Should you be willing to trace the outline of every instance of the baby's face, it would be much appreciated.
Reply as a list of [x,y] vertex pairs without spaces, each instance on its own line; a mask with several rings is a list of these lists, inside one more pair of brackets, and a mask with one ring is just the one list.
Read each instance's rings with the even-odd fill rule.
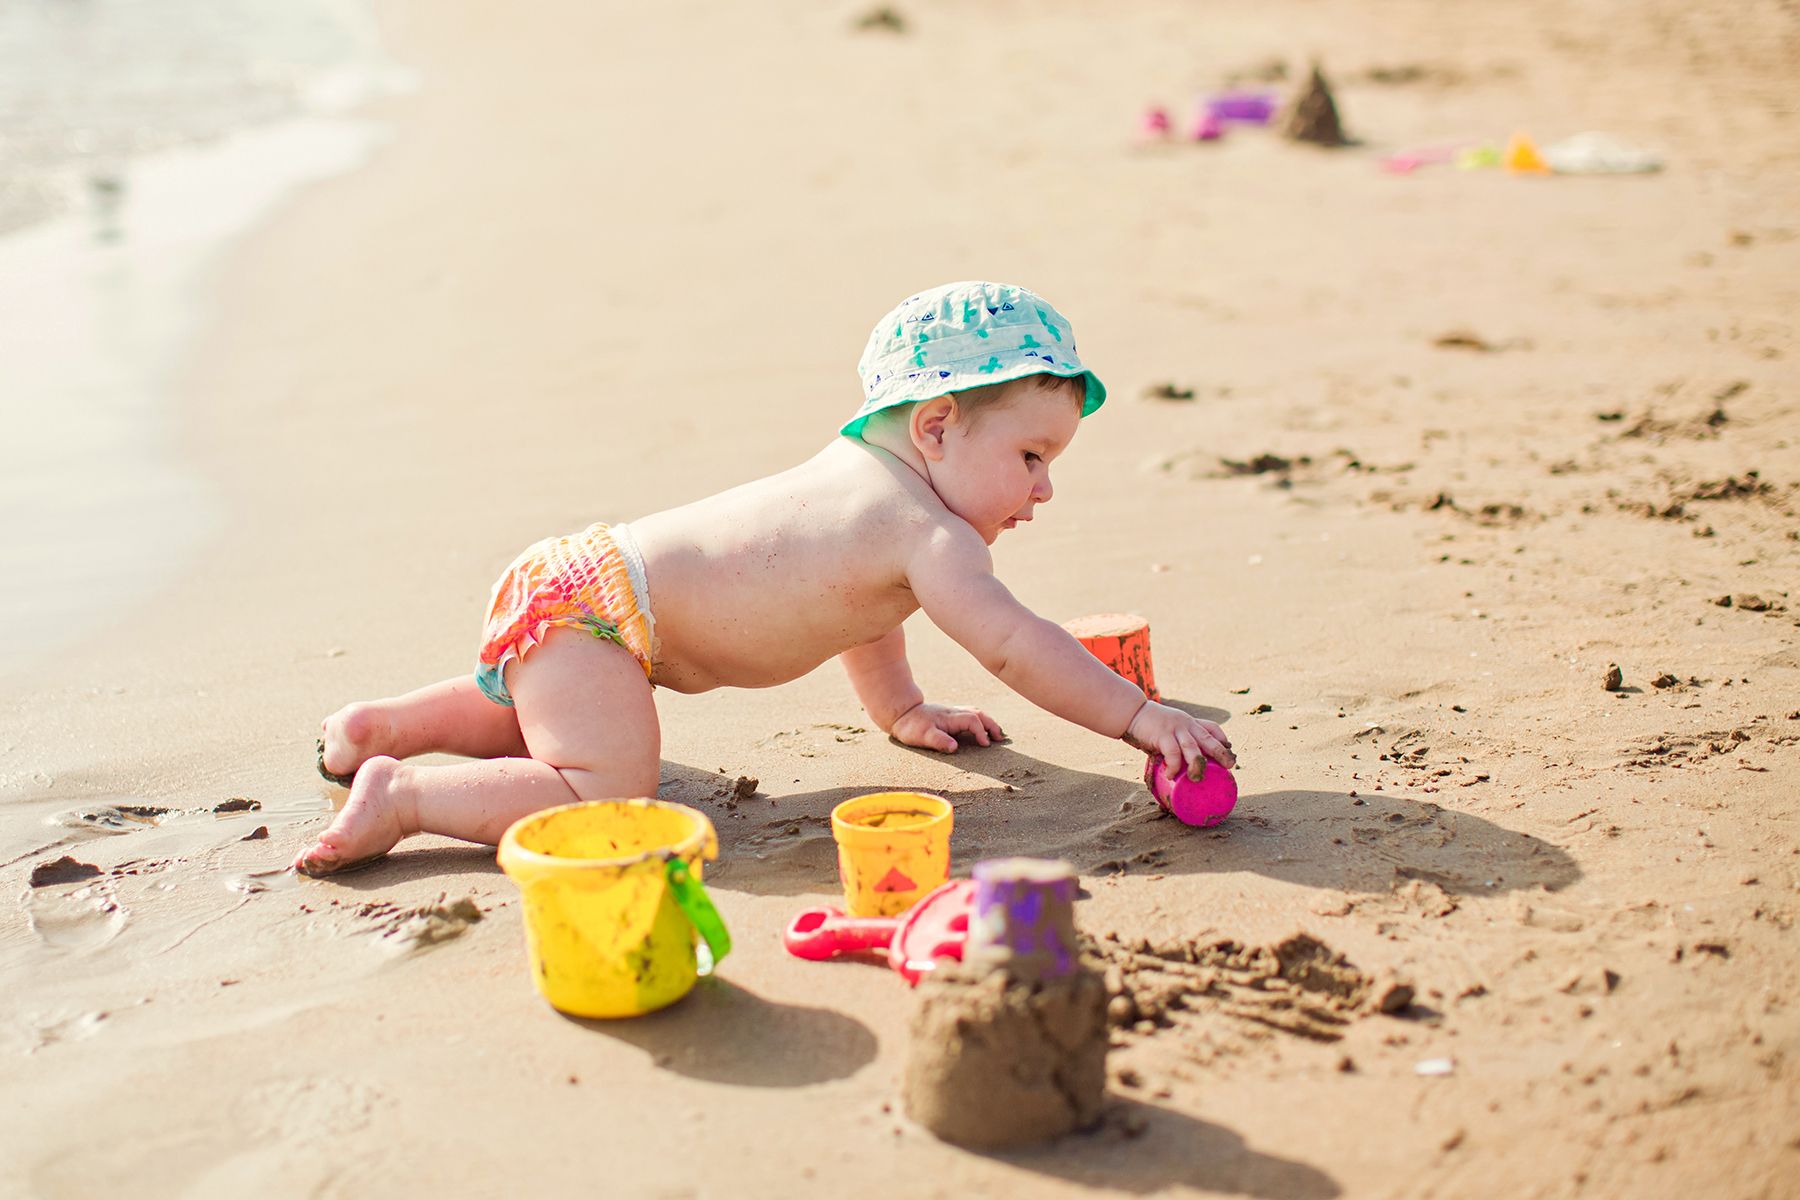
[[1068,447],[1080,424],[1081,401],[1067,393],[1044,392],[1035,376],[1010,383],[1006,392],[983,407],[974,421],[961,414],[946,430],[941,461],[932,468],[931,483],[947,507],[972,525],[990,546],[1003,531],[1033,519],[1034,509],[1051,498],[1050,464]]

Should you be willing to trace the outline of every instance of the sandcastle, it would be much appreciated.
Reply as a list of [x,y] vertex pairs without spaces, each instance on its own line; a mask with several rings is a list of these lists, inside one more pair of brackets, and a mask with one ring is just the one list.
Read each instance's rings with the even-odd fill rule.
[[1072,909],[1078,886],[1074,867],[1063,861],[1009,858],[978,862],[973,872],[977,892],[962,964],[943,964],[921,982],[904,1082],[904,1103],[908,1115],[942,1139],[972,1148],[997,1149],[1026,1145],[1097,1123],[1104,1093],[1108,1032],[1104,981],[1079,960]]

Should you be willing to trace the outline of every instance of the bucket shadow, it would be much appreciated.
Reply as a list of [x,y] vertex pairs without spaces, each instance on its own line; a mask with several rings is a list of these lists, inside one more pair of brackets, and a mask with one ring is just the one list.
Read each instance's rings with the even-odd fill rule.
[[1100,1128],[1091,1133],[1067,1136],[1039,1149],[983,1155],[1011,1165],[1100,1190],[1148,1194],[1183,1185],[1214,1193],[1274,1200],[1334,1200],[1343,1190],[1331,1176],[1308,1164],[1253,1150],[1232,1130],[1162,1107],[1128,1099],[1111,1099]]
[[750,1087],[783,1088],[806,1086],[848,1077],[874,1059],[878,1045],[874,1032],[852,1017],[827,1009],[775,1003],[715,975],[700,980],[688,997],[663,1010],[626,1020],[596,1020],[563,1015],[573,1024],[644,1050],[656,1066],[693,1079]]
[[[1004,783],[957,793],[952,874],[964,874],[976,860],[1012,854],[1065,858],[1084,874],[1189,874],[1247,872],[1307,887],[1380,894],[1423,880],[1454,896],[1566,887],[1582,876],[1576,861],[1560,846],[1478,816],[1398,794],[1289,789],[1242,794],[1233,815],[1215,829],[1190,828],[1161,812],[1140,782],[1063,768],[1002,745],[964,747],[957,753],[961,768]],[[681,795],[685,769],[666,774],[669,798],[693,804],[714,817],[721,840],[721,866],[708,874],[726,889],[761,895],[792,895],[836,890],[836,854],[828,813],[841,800],[905,782],[873,779],[868,785],[788,795],[742,820],[729,819],[701,794]],[[716,777],[692,771],[703,787],[716,788]]]
[[1161,703],[1178,709],[1198,719],[1209,721],[1222,725],[1229,721],[1232,715],[1229,711],[1164,695],[1160,698]]

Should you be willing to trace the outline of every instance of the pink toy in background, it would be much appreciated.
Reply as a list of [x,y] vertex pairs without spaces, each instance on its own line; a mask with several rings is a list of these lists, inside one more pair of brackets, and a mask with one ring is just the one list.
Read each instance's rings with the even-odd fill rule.
[[1206,760],[1200,781],[1191,780],[1182,770],[1172,780],[1164,759],[1159,755],[1151,755],[1146,763],[1145,783],[1162,808],[1186,824],[1204,828],[1221,823],[1234,809],[1238,794],[1237,784],[1229,770],[1214,761]]
[[1140,139],[1147,142],[1166,139],[1172,130],[1169,115],[1166,109],[1160,106],[1151,106],[1145,111],[1140,120],[1139,133]]
[[1189,131],[1189,138],[1193,141],[1214,141],[1220,139],[1225,132],[1223,121],[1210,111],[1202,110],[1196,114]]

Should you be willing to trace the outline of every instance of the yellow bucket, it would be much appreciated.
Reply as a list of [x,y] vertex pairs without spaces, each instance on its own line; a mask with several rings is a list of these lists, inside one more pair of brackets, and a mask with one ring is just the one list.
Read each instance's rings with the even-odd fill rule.
[[898,916],[948,879],[953,810],[941,797],[916,792],[886,792],[853,798],[837,805],[832,812],[832,830],[838,849],[840,876],[844,887],[846,915],[861,917]]
[[[522,891],[530,966],[538,991],[558,1010],[581,1017],[624,1017],[650,1012],[679,1000],[730,949],[730,937],[700,882],[701,861],[717,858],[717,836],[707,816],[687,806],[645,799],[577,803],[545,810],[517,821],[504,834],[497,853],[500,866]],[[697,935],[706,939],[697,953]]]

